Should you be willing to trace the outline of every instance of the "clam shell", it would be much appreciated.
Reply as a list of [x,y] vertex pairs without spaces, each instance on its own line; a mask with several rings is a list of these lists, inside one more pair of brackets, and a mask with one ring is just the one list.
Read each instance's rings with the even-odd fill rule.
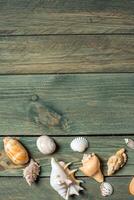
[[74,151],[80,152],[84,152],[88,147],[88,142],[86,138],[82,137],[78,137],[74,139],[73,139],[70,145],[71,149]]
[[46,135],[42,135],[44,136],[40,136],[37,140],[36,144],[38,149],[39,149],[40,152],[46,155],[52,154],[56,149],[56,145],[53,139]]
[[109,196],[112,195],[113,191],[113,188],[111,184],[107,182],[103,182],[103,184],[102,182],[100,186],[101,194],[101,195],[105,197],[105,196]]

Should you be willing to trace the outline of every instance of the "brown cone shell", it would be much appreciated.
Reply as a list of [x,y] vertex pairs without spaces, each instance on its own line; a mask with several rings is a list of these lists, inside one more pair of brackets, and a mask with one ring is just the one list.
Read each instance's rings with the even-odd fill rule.
[[26,150],[22,144],[16,139],[10,137],[6,137],[3,139],[4,145],[4,149],[7,155],[11,160],[14,164],[18,165],[22,165],[26,164],[29,160],[28,152]]

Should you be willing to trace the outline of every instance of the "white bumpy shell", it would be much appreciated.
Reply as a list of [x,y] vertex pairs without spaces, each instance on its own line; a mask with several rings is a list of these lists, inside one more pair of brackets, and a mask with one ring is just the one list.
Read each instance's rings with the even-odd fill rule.
[[23,174],[24,178],[25,178],[27,183],[31,186],[32,183],[36,181],[37,177],[39,176],[40,170],[40,165],[32,159],[31,160],[29,164],[25,169],[24,167]]
[[88,142],[86,138],[82,137],[78,137],[74,139],[73,139],[70,145],[71,149],[74,151],[80,152],[84,152],[88,147]]
[[46,155],[52,154],[56,149],[56,145],[53,139],[46,135],[42,135],[44,136],[40,136],[37,140],[36,144],[38,149],[39,149],[40,152]]
[[113,191],[113,188],[110,183],[106,182],[104,182],[100,185],[101,195],[105,197],[108,196],[112,195]]
[[134,149],[134,140],[126,138],[125,139],[124,138],[125,142],[130,149]]

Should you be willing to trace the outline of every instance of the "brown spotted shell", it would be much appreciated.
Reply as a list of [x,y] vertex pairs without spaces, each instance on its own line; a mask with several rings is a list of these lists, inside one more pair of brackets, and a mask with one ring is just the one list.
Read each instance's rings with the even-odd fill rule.
[[14,139],[10,137],[6,137],[3,139],[4,145],[4,149],[7,155],[11,160],[14,164],[18,165],[22,165],[26,164],[29,160],[28,152],[26,150],[22,144],[16,139]]

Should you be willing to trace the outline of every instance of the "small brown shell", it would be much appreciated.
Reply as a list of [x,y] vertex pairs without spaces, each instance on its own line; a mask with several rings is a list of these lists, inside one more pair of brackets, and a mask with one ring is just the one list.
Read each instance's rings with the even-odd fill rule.
[[23,175],[26,180],[27,183],[31,186],[32,183],[35,182],[40,172],[40,168],[39,164],[32,159],[31,159],[29,164],[23,171]]
[[127,156],[125,152],[125,149],[123,148],[119,150],[113,155],[109,158],[107,163],[108,169],[107,173],[108,175],[109,176],[113,174],[118,170],[124,166],[127,161]]
[[4,145],[4,149],[7,155],[12,161],[13,163],[17,165],[21,165],[26,164],[29,160],[28,152],[26,150],[22,144],[16,139],[14,139],[10,137],[6,137],[3,139]]
[[131,195],[134,195],[134,177],[133,177],[129,185],[129,191]]

